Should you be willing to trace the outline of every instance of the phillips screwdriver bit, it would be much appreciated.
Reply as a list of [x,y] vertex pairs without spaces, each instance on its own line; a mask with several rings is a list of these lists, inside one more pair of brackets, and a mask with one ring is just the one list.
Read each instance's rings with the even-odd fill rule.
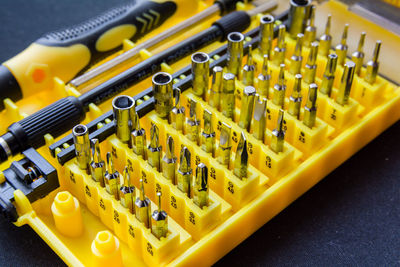
[[197,144],[198,144],[199,140],[200,122],[199,118],[198,120],[197,118],[196,109],[197,103],[194,99],[190,99],[190,105],[189,116],[191,116],[187,119],[186,128],[186,133],[187,138]]
[[150,215],[151,203],[149,199],[145,196],[144,185],[144,183],[142,179],[140,179],[140,184],[141,188],[140,189],[140,193],[139,197],[136,198],[135,205],[135,215],[138,220],[143,223],[146,228],[150,228],[151,226]]
[[183,147],[180,153],[180,164],[177,173],[177,180],[176,178],[178,190],[179,189],[180,190],[184,193],[189,197],[191,196],[191,186],[190,184],[192,175],[191,160],[191,154],[187,147]]
[[372,85],[373,84],[375,83],[378,72],[379,66],[379,62],[378,60],[381,46],[381,42],[379,39],[376,43],[373,54],[372,60],[368,61],[367,66],[366,74],[364,80],[365,78],[365,81]]
[[283,129],[284,117],[284,111],[281,109],[280,108],[277,122],[277,126],[272,132],[270,147],[275,153],[279,153],[283,151],[284,147],[284,139],[285,133]]
[[330,33],[331,25],[331,15],[329,14],[327,18],[327,20],[324,33],[320,38],[319,41],[319,47],[320,45],[319,54],[322,56],[328,56],[328,55],[330,52],[331,47],[332,43],[332,37]]
[[158,116],[162,118],[168,118],[173,105],[172,101],[173,97],[173,83],[172,76],[165,72],[159,72],[152,77],[153,91],[155,103],[155,110]]
[[249,86],[253,86],[254,82],[254,76],[255,68],[256,68],[253,62],[253,52],[252,47],[253,46],[249,45],[249,52],[247,58],[247,62],[243,68],[243,72],[242,73],[243,78],[242,81],[244,85]]
[[159,239],[163,238],[161,237],[166,237],[168,232],[168,216],[166,212],[161,208],[161,192],[157,192],[158,202],[158,209],[154,211],[151,217],[151,231],[153,235]]
[[270,81],[271,79],[270,70],[268,69],[268,65],[269,57],[266,55],[265,54],[263,58],[263,62],[262,69],[260,75],[259,74],[257,78],[258,80],[258,89],[257,91],[259,95],[268,98],[269,96]]
[[275,85],[273,88],[273,97],[272,102],[276,105],[282,108],[284,107],[285,97],[286,90],[285,71],[285,64],[281,64],[277,83]]
[[336,46],[335,51],[338,57],[337,64],[341,66],[343,66],[344,65],[348,50],[347,39],[349,24],[345,24],[341,40],[341,42]]
[[267,99],[262,97],[258,95],[257,94],[255,98],[254,111],[252,123],[252,133],[254,137],[264,143],[264,139],[266,127],[266,113]]
[[304,108],[304,115],[303,122],[307,127],[312,128],[314,127],[316,119],[317,107],[316,103],[317,99],[318,86],[314,83],[313,83],[309,85],[309,90],[307,99],[306,104]]
[[128,167],[125,167],[123,173],[123,184],[120,188],[120,200],[122,205],[126,208],[132,213],[134,212],[134,204],[136,197],[135,187],[131,185],[130,180],[130,175],[128,169]]
[[275,21],[274,17],[270,15],[265,15],[260,18],[260,39],[259,48],[262,55],[267,55],[268,58],[271,58],[272,42],[274,38],[273,33],[273,29]]
[[302,100],[301,89],[302,89],[301,85],[302,79],[302,75],[300,74],[296,74],[295,76],[295,80],[291,96],[290,97],[289,102],[288,113],[293,116],[299,119],[301,106]]
[[240,138],[237,148],[235,156],[233,173],[240,179],[247,178],[248,164],[247,140],[245,136],[244,132],[242,132]]
[[219,66],[215,66],[212,70],[213,74],[212,79],[212,85],[210,91],[209,98],[208,102],[210,106],[220,111],[222,109],[220,108],[221,98],[222,82],[223,68]]
[[348,102],[349,97],[354,77],[355,63],[351,61],[349,61],[345,64],[343,73],[336,98],[336,102],[341,105],[343,106],[347,104]]
[[90,147],[89,134],[88,128],[84,125],[82,124],[77,124],[72,130],[72,134],[75,147],[76,160],[80,169],[83,170],[89,170],[89,166],[91,159]]
[[195,178],[193,184],[193,200],[196,205],[202,209],[205,205],[207,207],[209,203],[209,195],[208,174],[208,169],[205,165],[204,163],[200,163],[196,168],[196,173]]
[[243,91],[243,93],[241,101],[241,105],[240,116],[238,124],[240,127],[248,131],[250,130],[251,117],[253,113],[254,105],[254,100],[256,93],[256,89],[252,86],[246,86]]
[[157,171],[161,172],[160,160],[161,162],[161,154],[162,148],[159,143],[159,131],[158,127],[154,124],[152,124],[150,131],[150,143],[148,147],[148,151],[147,154],[148,158],[148,162],[152,167],[157,169]]
[[113,163],[113,159],[111,154],[109,151],[106,155],[107,165],[107,170],[105,174],[105,179],[104,179],[106,191],[110,194],[114,196],[117,201],[119,198],[119,192],[118,192],[120,180],[120,176],[119,172],[115,170]]
[[163,158],[162,161],[162,172],[164,177],[169,180],[172,184],[176,184],[175,177],[177,158],[174,152],[174,141],[172,137],[173,136],[168,136],[166,144],[166,153]]
[[328,59],[324,74],[323,74],[320,91],[321,93],[330,97],[331,95],[332,90],[335,77],[336,68],[337,64],[337,60],[338,58],[336,54],[329,54]]
[[223,115],[233,120],[234,116],[235,106],[235,94],[234,96],[235,88],[235,75],[231,73],[227,73],[223,75],[223,89],[222,91],[223,93],[221,101],[221,110]]
[[316,59],[317,61],[318,49],[318,42],[313,42],[311,45],[311,47],[309,55],[307,62],[305,66],[304,77],[304,82],[308,84],[314,83],[316,74],[317,66]]
[[365,40],[366,34],[365,32],[362,32],[360,36],[360,37],[357,49],[352,55],[352,61],[356,64],[355,73],[355,74],[359,76],[363,63],[365,55],[363,51],[364,44]]
[[305,30],[304,35],[304,44],[306,47],[310,47],[312,43],[316,40],[316,35],[315,18],[315,14],[316,6],[311,6],[310,15],[308,23],[308,25]]
[[171,111],[171,119],[170,119],[172,127],[178,131],[182,131],[184,126],[185,116],[185,109],[180,103],[181,94],[181,90],[179,88],[175,88],[174,91],[174,106]]
[[99,182],[102,187],[106,186],[105,185],[104,183],[105,167],[105,162],[102,160],[100,152],[99,140],[97,139],[91,139],[92,159],[91,163],[90,164],[91,176],[94,181]]
[[294,53],[291,58],[290,66],[289,71],[292,75],[297,75],[295,74],[301,73],[302,62],[303,60],[302,54],[302,50],[303,34],[299,33],[297,36],[297,38]]
[[282,24],[279,27],[277,44],[274,49],[273,61],[275,65],[279,66],[280,64],[284,64],[286,51],[285,34],[286,36],[286,26]]
[[242,33],[238,32],[232,32],[227,35],[228,44],[228,59],[227,68],[228,72],[233,74],[234,75],[239,79],[240,79],[240,73],[242,64],[243,52],[244,36]]
[[218,159],[219,163],[220,163],[228,168],[229,168],[230,161],[231,147],[231,127],[225,123],[222,123],[221,128],[219,144],[218,149]]
[[193,81],[192,83],[193,93],[197,96],[203,99],[204,99],[205,96],[205,92],[207,92],[209,84],[209,63],[210,59],[208,55],[202,52],[198,52],[193,54],[191,58],[192,60],[192,71]]
[[139,117],[136,111],[135,112],[134,117],[136,118],[131,121],[135,124],[133,126],[133,130],[131,133],[131,146],[134,153],[145,160],[146,158],[146,133],[144,129],[140,126],[140,122]]
[[209,111],[205,109],[203,113],[203,121],[204,125],[203,129],[204,129],[201,135],[201,147],[204,152],[209,153],[214,157],[215,155],[215,133],[213,128],[212,119],[212,113]]

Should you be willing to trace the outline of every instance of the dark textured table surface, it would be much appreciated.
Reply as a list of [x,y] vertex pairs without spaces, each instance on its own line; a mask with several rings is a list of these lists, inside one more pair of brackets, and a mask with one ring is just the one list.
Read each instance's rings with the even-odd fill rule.
[[[312,265],[325,266],[347,265],[356,266],[400,266],[400,124],[397,123],[347,161],[232,251],[219,261],[216,265],[263,265],[274,266],[289,265],[308,266]],[[119,0],[108,1],[90,0],[81,1],[75,0],[2,0],[0,4],[0,57],[1,63],[19,52],[43,33],[82,21],[123,1]],[[64,265],[51,249],[27,226],[19,228],[0,218],[0,266],[29,266],[33,265],[46,266]]]

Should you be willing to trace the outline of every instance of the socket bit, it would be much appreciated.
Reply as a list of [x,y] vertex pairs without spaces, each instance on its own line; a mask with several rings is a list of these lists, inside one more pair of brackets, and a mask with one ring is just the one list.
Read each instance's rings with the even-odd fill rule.
[[238,32],[232,32],[227,35],[228,44],[228,59],[227,68],[228,72],[233,74],[240,79],[240,74],[242,62],[243,54],[244,35],[242,33]]
[[259,49],[262,55],[266,55],[269,59],[271,55],[272,46],[272,42],[274,38],[274,34],[273,31],[275,20],[273,16],[271,15],[265,15],[260,18],[260,38]]
[[72,129],[73,141],[74,141],[76,158],[79,168],[83,170],[88,170],[89,168],[89,164],[91,160],[91,154],[88,128],[84,125],[82,124],[78,124]]
[[298,33],[303,33],[305,29],[307,20],[309,17],[311,5],[312,0],[290,0],[289,19],[289,27],[290,31],[289,32],[292,38],[296,37]]
[[192,72],[193,80],[192,85],[193,93],[197,96],[203,99],[204,99],[206,93],[208,89],[209,83],[209,63],[210,59],[208,55],[202,52],[198,52],[193,54],[191,58],[192,62]]
[[172,101],[173,99],[173,87],[172,76],[165,72],[158,72],[152,77],[153,91],[155,103],[155,110],[158,116],[162,118],[167,118],[169,115],[173,105]]
[[135,106],[135,102],[133,98],[125,95],[121,95],[114,98],[112,102],[113,111],[116,130],[116,135],[119,140],[124,143],[128,143],[130,141],[132,124],[131,121],[131,114],[134,114]]

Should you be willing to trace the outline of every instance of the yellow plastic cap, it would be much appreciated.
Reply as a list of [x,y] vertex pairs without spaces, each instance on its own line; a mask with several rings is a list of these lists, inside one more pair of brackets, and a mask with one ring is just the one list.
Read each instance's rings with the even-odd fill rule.
[[92,243],[91,247],[93,256],[94,266],[122,266],[122,258],[120,244],[118,239],[113,234],[106,230],[107,231],[98,232],[95,238]]
[[67,191],[63,191],[58,193],[54,199],[53,203],[51,207],[52,212],[56,228],[61,233],[66,236],[73,237],[78,237],[82,235],[83,229],[83,224],[82,217],[80,209],[79,201],[74,197]]

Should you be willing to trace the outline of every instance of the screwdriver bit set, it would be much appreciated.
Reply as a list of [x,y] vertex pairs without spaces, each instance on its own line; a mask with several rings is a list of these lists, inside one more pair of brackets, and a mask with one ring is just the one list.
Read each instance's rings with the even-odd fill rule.
[[[380,74],[379,59],[382,41],[374,39],[375,47],[371,52],[364,49],[368,31],[356,36],[349,35],[350,24],[344,24],[340,41],[336,44],[332,35],[333,15],[327,15],[323,24],[316,24],[316,18],[320,5],[307,0],[291,0],[289,9],[279,14],[266,14],[265,3],[236,3],[236,8],[250,26],[248,30],[232,27],[232,20],[213,25],[215,34],[222,36],[198,46],[189,54],[176,55],[178,61],[168,58],[153,63],[152,72],[128,69],[98,87],[101,92],[92,98],[79,92],[73,82],[68,85],[58,78],[53,79],[57,88],[64,88],[75,106],[83,105],[88,112],[85,119],[71,119],[62,126],[63,132],[45,131],[41,139],[18,154],[14,139],[21,142],[32,137],[20,138],[13,126],[0,139],[3,150],[0,201],[2,212],[18,226],[29,224],[69,266],[130,266],[187,265],[206,266],[214,263],[379,134],[400,118],[400,87]],[[12,100],[6,100],[1,119],[13,113],[10,123],[22,117]],[[96,75],[111,58],[99,63],[88,76],[80,76],[85,82]],[[142,62],[136,64],[145,68],[146,62],[158,56],[141,49]],[[352,53],[347,43],[349,38],[358,38],[358,48]],[[341,12],[345,5],[329,0],[330,9]],[[134,45],[125,39],[125,54]],[[213,3],[202,2],[206,11]],[[124,92],[107,101],[109,95]],[[355,15],[348,22],[360,21]],[[23,119],[18,127],[26,127]],[[15,153],[19,161],[11,161]],[[44,114],[39,111],[33,120]],[[54,108],[46,111],[50,117]],[[76,112],[71,108],[62,112]]]

